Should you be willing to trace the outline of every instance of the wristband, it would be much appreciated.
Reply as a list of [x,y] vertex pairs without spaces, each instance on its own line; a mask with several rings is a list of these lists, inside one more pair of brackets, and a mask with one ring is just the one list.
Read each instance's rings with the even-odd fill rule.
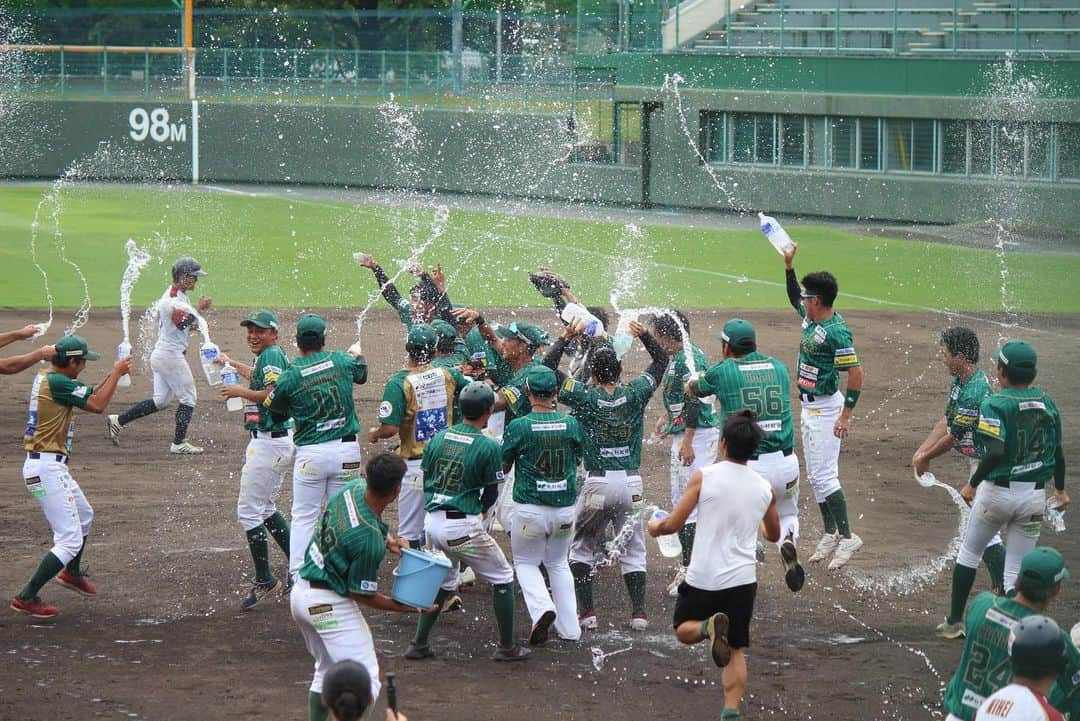
[[847,389],[844,400],[844,406],[848,408],[854,408],[858,401],[861,391],[853,389]]

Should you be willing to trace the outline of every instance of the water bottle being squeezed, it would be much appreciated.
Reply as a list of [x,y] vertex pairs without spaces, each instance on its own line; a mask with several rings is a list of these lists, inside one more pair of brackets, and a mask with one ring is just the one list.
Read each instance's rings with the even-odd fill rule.
[[200,356],[202,367],[208,383],[211,386],[216,386],[222,383],[220,367],[214,362],[220,356],[220,351],[217,345],[211,342],[207,341],[200,347]]
[[[132,352],[132,347],[130,343],[125,340],[118,345],[117,350],[117,359],[121,360],[130,356]],[[119,387],[127,387],[131,386],[131,380],[129,374],[124,373],[118,380],[117,385]]]
[[759,212],[760,226],[762,232],[781,256],[790,251],[795,245],[788,234],[776,219]]
[[[221,369],[220,378],[222,384],[227,385],[235,385],[239,383],[240,378],[238,372],[230,363],[226,362]],[[237,412],[243,409],[244,405],[244,399],[238,396],[228,398],[226,402],[227,411],[232,412]]]
[[[673,558],[681,555],[682,551],[682,546],[677,533],[656,536],[656,540],[661,554],[666,557]],[[667,518],[670,514],[662,510],[658,509],[652,513],[651,520],[659,521]]]

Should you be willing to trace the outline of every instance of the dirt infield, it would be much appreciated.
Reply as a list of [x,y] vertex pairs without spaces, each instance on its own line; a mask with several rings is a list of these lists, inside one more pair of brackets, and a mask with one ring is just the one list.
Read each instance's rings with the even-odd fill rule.
[[[234,511],[245,438],[237,420],[202,382],[190,439],[208,448],[199,459],[172,457],[166,452],[173,428],[171,411],[128,426],[118,450],[106,440],[104,418],[80,412],[71,467],[97,513],[85,561],[102,592],[87,600],[51,583],[41,595],[63,609],[55,622],[38,623],[5,609],[0,612],[0,719],[304,719],[312,664],[283,599],[242,615],[238,609],[252,565]],[[933,627],[947,610],[950,562],[923,583],[911,579],[942,555],[956,532],[958,511],[941,489],[920,489],[912,479],[909,458],[942,411],[948,379],[936,357],[939,328],[961,320],[933,314],[851,312],[847,315],[866,371],[866,385],[840,465],[854,526],[866,544],[847,568],[837,574],[809,566],[806,589],[793,596],[783,583],[778,555],[772,547],[759,573],[758,609],[749,656],[750,686],[744,707],[744,719],[940,719],[941,688],[953,671],[961,646],[934,638]],[[612,571],[601,576],[597,590],[601,629],[576,645],[552,643],[523,664],[493,664],[494,629],[487,585],[465,590],[466,612],[443,616],[431,640],[439,658],[417,664],[401,658],[416,618],[365,610],[384,669],[398,672],[401,706],[411,719],[587,719],[717,718],[722,704],[719,674],[703,648],[677,645],[669,625],[673,602],[663,592],[673,569],[649,541],[651,627],[642,634],[626,629],[629,611],[621,580]],[[51,545],[46,521],[21,482],[21,445],[31,373],[0,379],[0,455],[6,479],[0,485],[0,592],[6,605]],[[1066,452],[1080,448],[1080,397],[1068,380],[1080,342],[1080,317],[1028,320],[1033,329],[1006,332],[1033,341],[1040,354],[1040,384],[1054,395],[1064,418]],[[363,326],[372,380],[355,392],[362,425],[372,426],[383,383],[402,360],[402,326],[382,307]],[[749,311],[764,352],[793,360],[799,325],[792,312]],[[643,474],[649,499],[669,504],[668,444],[647,446]],[[245,358],[239,309],[210,313],[212,337],[226,352]],[[714,335],[732,311],[691,312],[692,335],[714,361],[721,350]],[[84,333],[108,358],[120,337],[116,311],[96,311]],[[822,526],[807,483],[802,483],[802,553],[808,556]],[[1080,620],[1080,594],[1073,580],[1051,612],[1065,627]],[[151,393],[148,367],[135,370],[133,387],[119,390],[112,409],[122,409]],[[1073,527],[1061,536],[1044,529],[1043,542],[1059,547],[1077,572],[1080,543]],[[344,348],[353,340],[351,314],[331,311],[331,346]],[[987,359],[1003,330],[993,323],[966,321],[979,332]],[[964,468],[959,458],[947,457],[932,467],[940,479],[958,482]],[[0,328],[15,328],[41,314],[0,312]],[[629,647],[596,671],[591,648],[609,652]],[[557,328],[551,312],[532,311],[517,315]],[[518,602],[519,636],[528,633],[524,604]],[[107,366],[102,361],[85,378],[96,383]],[[280,319],[291,330],[297,311],[283,311]],[[273,549],[274,570],[284,572],[285,558]],[[645,355],[636,348],[629,366],[643,366]],[[287,511],[291,494],[285,487],[278,504]],[[976,591],[988,588],[987,577],[980,571]],[[491,310],[488,317],[509,320],[510,313]],[[648,419],[660,412],[654,400]]]

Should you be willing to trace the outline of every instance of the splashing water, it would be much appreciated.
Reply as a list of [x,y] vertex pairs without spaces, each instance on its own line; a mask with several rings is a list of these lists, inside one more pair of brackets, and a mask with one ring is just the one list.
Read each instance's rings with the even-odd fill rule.
[[627,515],[621,528],[617,531],[612,539],[605,544],[605,556],[595,563],[590,575],[594,576],[602,568],[611,567],[619,562],[635,532],[636,526],[644,516],[650,515],[660,509],[655,505],[644,505],[633,510]]
[[120,303],[123,340],[126,344],[130,342],[130,327],[131,293],[142,271],[151,259],[150,253],[139,249],[133,239],[128,239],[124,246],[128,256],[128,262],[123,274],[120,289]]
[[604,652],[600,647],[591,647],[592,665],[596,671],[601,671],[606,663],[606,659],[613,656],[631,651],[633,647],[632,644],[625,648],[619,649],[609,652]]

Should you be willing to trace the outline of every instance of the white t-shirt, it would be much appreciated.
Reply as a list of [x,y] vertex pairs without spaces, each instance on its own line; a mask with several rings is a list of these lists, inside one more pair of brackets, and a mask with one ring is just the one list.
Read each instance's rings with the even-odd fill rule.
[[1051,706],[1045,697],[1024,686],[1014,683],[1001,688],[991,695],[981,704],[974,717],[975,721],[1063,721],[1063,715]]
[[189,344],[190,327],[177,328],[174,311],[191,312],[193,307],[185,293],[175,286],[169,286],[161,298],[157,301],[156,308],[158,323],[158,332],[154,350],[163,350],[182,354],[187,351]]
[[702,482],[697,508],[698,514],[695,541],[685,580],[689,585],[701,590],[720,590],[756,582],[756,546],[759,526],[772,500],[772,490],[768,481],[747,466],[727,461],[723,461],[701,468]]

